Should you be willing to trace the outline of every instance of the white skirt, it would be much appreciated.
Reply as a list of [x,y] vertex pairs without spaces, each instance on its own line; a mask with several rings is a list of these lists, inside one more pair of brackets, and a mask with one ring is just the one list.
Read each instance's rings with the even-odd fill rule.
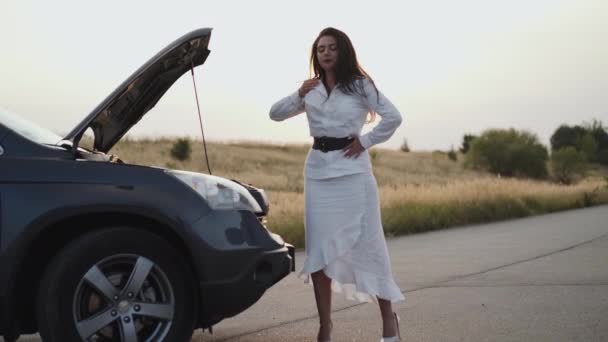
[[306,260],[299,276],[308,283],[310,279],[310,274],[322,270],[332,281],[332,291],[346,294],[346,298],[363,302],[377,302],[377,297],[394,302],[405,299],[393,278],[387,247],[383,232],[377,186],[375,178],[372,173],[359,173],[328,179],[305,179],[305,237]]

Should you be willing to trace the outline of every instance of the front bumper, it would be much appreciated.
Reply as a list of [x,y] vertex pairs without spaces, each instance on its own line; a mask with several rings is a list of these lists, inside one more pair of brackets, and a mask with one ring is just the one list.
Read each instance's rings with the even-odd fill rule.
[[202,326],[208,327],[224,319],[238,314],[245,310],[258,301],[265,291],[295,270],[295,247],[285,242],[281,248],[269,251],[261,252],[242,275],[229,281],[215,282],[202,282],[200,288],[204,312]]
[[295,248],[294,246],[290,244],[286,244],[286,246],[288,249],[289,256],[291,257],[292,261],[292,266],[291,271],[294,272],[295,272],[296,268],[295,263]]

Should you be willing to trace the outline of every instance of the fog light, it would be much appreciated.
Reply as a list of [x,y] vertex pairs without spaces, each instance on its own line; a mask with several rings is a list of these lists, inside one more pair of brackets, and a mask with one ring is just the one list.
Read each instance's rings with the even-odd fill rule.
[[257,265],[256,269],[253,275],[253,280],[257,282],[265,283],[273,281],[272,280],[272,266],[270,263],[266,262],[261,262],[261,263]]

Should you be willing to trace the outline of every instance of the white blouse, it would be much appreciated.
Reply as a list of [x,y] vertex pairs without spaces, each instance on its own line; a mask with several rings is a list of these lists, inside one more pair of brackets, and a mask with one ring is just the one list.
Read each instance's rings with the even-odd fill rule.
[[[306,111],[311,137],[340,137],[358,136],[361,144],[366,150],[357,158],[347,158],[343,156],[344,152],[340,150],[325,152],[318,150],[311,149],[308,154],[305,165],[305,176],[314,179],[332,178],[357,173],[371,172],[371,164],[367,150],[372,146],[386,141],[390,138],[401,123],[402,119],[401,115],[394,105],[379,91],[378,95],[371,82],[365,78],[355,82],[363,82],[363,88],[365,96],[355,93],[347,95],[336,86],[328,96],[322,81],[301,99],[297,91],[275,103],[271,108],[269,115],[272,120],[281,121]],[[360,135],[369,111],[375,111],[381,118],[380,122],[368,133]]]

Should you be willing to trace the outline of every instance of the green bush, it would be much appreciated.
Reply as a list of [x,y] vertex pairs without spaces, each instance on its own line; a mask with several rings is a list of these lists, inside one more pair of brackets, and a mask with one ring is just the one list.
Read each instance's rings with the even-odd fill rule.
[[584,123],[581,125],[572,126],[562,125],[555,131],[551,137],[551,148],[553,152],[568,146],[573,147],[578,151],[584,152],[589,162],[598,162],[601,164],[608,165],[608,160],[605,155],[605,150],[608,150],[608,133],[600,120],[595,119],[588,123]]
[[472,142],[477,136],[469,134],[465,134],[463,137],[462,146],[461,144],[460,151],[461,153],[466,154],[470,148],[470,146]]
[[[597,162],[604,165],[608,165],[608,156],[606,155],[608,152],[608,133],[604,127],[601,121],[594,119],[591,123],[585,124],[586,129],[588,133],[592,137],[595,144],[595,149],[593,157],[588,160],[591,162]],[[593,146],[588,142],[581,141],[581,148],[585,148],[593,150]]]
[[453,161],[457,161],[458,159],[456,151],[452,148],[447,154],[449,159]]
[[603,149],[605,150],[600,150],[597,154],[597,160],[600,164],[604,165],[608,165],[608,149]]
[[502,176],[509,176],[539,178],[545,177],[548,175],[546,164],[548,157],[547,149],[539,142],[537,136],[531,133],[524,131],[518,131],[514,129],[505,130],[497,129],[486,130],[481,136],[473,140],[469,151],[466,155],[466,165],[476,168],[483,169]]
[[400,150],[403,152],[410,152],[410,149],[406,138],[404,138],[403,141],[402,146],[401,144]]
[[596,119],[595,119],[590,123],[585,125],[587,132],[592,135],[596,143],[597,143],[598,151],[601,150],[608,149],[608,133],[604,127],[602,122]]
[[189,138],[180,138],[175,141],[171,149],[170,153],[173,158],[177,160],[184,161],[189,159],[191,154],[191,144]]
[[598,145],[591,133],[587,133],[581,137],[577,144],[577,150],[583,152],[589,162],[595,162],[597,159],[597,153]]
[[562,148],[570,146],[573,147],[578,148],[577,145],[584,134],[585,136],[586,130],[582,126],[578,126],[571,127],[566,125],[562,125],[554,132],[550,139],[551,147],[552,151],[556,151]]
[[551,163],[554,176],[559,182],[566,184],[572,184],[576,178],[584,176],[587,170],[587,161],[584,153],[577,151],[572,147],[566,147],[552,153],[551,159]]

